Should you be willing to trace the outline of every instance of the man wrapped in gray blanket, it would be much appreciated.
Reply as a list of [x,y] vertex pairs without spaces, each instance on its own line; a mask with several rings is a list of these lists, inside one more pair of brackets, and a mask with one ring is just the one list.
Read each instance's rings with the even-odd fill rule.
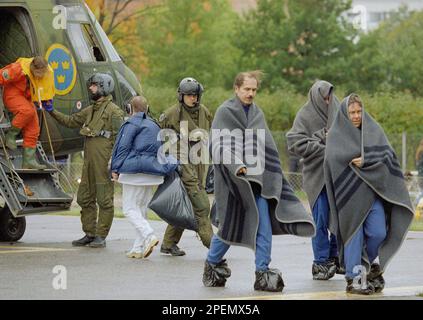
[[326,136],[331,125],[340,103],[334,92],[334,88],[332,84],[326,81],[318,80],[312,86],[309,93],[309,99],[296,115],[292,128],[286,133],[288,149],[290,153],[301,157],[303,164],[303,186],[307,196],[316,226],[316,234],[312,240],[312,247],[314,257],[312,267],[312,275],[314,280],[329,280],[337,273],[343,273],[339,264],[338,252],[335,235],[328,233],[329,221],[329,206],[324,179],[323,164],[325,153]]
[[284,286],[281,271],[269,267],[271,259],[272,235],[292,234],[299,236],[312,237],[316,231],[312,218],[306,211],[283,175],[278,150],[267,124],[262,110],[253,102],[260,82],[261,72],[253,71],[238,74],[234,82],[235,97],[224,102],[218,109],[212,124],[212,134],[211,145],[215,175],[215,195],[217,215],[219,223],[218,232],[212,238],[210,249],[205,262],[203,277],[203,284],[208,287],[223,287],[231,273],[224,256],[231,245],[244,246],[254,250],[256,267],[254,289],[261,291],[282,291]]

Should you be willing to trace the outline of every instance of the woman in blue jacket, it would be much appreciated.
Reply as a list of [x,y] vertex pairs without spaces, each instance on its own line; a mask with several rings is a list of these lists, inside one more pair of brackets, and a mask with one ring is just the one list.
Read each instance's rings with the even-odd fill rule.
[[121,127],[113,150],[111,167],[113,179],[122,183],[122,199],[123,213],[135,228],[137,235],[132,248],[126,255],[130,258],[147,258],[159,242],[146,218],[149,203],[153,196],[153,187],[162,184],[165,176],[175,170],[177,166],[177,160],[170,156],[163,155],[160,148],[162,143],[158,137],[160,128],[156,122],[148,116],[148,104],[144,97],[138,96],[131,99],[131,116]]

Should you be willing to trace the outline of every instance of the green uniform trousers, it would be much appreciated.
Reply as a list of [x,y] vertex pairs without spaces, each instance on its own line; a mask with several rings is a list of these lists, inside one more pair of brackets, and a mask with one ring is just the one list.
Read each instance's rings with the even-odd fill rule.
[[[104,137],[91,137],[86,139],[84,153],[84,161],[81,180],[78,190],[77,201],[81,208],[81,219],[83,231],[89,236],[99,236],[105,238],[108,234],[112,224],[114,215],[114,185],[111,179],[108,164],[112,152],[110,143]],[[99,210],[97,211],[97,204]]]

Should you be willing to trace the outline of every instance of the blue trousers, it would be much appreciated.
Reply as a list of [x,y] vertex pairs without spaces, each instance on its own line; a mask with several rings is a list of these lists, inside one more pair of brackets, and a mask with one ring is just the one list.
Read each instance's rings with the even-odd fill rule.
[[336,237],[332,234],[329,236],[328,226],[329,228],[329,204],[326,190],[327,189],[323,188],[313,207],[312,214],[314,220],[316,225],[316,235],[312,239],[312,245],[314,257],[314,263],[318,264],[322,264],[326,262],[330,258],[338,256]]
[[384,209],[381,199],[376,199],[373,204],[365,221],[345,247],[344,253],[344,257],[346,269],[346,278],[353,278],[359,274],[358,270],[354,271],[354,266],[361,266],[363,246],[365,246],[370,263],[374,262],[377,257],[380,246],[386,237],[386,221]]
[[[256,203],[259,215],[259,222],[256,240],[255,263],[256,271],[267,271],[271,260],[272,235],[272,231],[268,204],[267,200],[259,196],[255,196]],[[207,261],[212,264],[218,264],[223,258],[230,246],[222,241],[215,235],[212,238],[210,248],[207,257]]]

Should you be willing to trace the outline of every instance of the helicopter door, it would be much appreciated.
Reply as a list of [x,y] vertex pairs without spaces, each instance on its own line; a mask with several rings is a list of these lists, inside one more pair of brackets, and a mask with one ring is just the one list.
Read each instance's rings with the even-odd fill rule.
[[[36,53],[35,46],[35,39],[31,21],[29,15],[25,9],[18,7],[13,8],[7,7],[0,7],[0,58],[0,69],[9,64],[16,61],[18,58],[32,56]],[[8,113],[3,104],[2,91],[0,87],[0,127],[5,128],[9,127]]]
[[20,57],[27,57],[36,55],[35,44],[35,38],[31,21],[29,15],[25,9],[19,7],[13,8],[5,7],[7,8],[0,8],[0,55],[0,68],[1,68],[15,61]]

